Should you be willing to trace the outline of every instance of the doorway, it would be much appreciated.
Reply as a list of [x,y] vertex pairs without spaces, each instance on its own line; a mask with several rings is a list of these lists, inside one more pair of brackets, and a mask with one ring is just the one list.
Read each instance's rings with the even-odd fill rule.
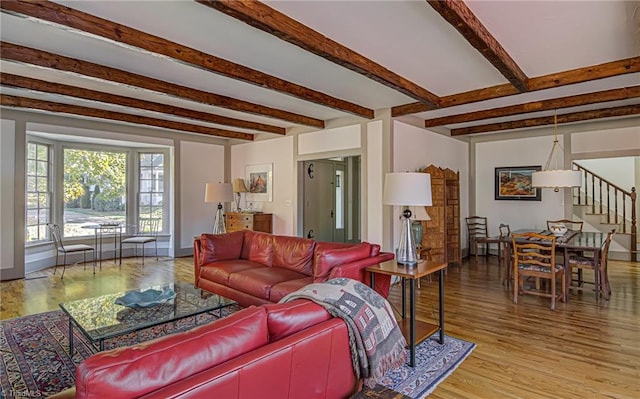
[[302,199],[303,209],[302,216],[303,236],[317,241],[340,242],[360,242],[360,156],[355,156],[346,157],[312,160],[302,162]]

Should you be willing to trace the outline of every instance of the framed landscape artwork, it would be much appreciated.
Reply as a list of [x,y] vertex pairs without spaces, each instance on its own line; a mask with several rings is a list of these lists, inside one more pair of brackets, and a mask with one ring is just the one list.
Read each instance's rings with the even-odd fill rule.
[[268,202],[272,202],[272,172],[272,163],[266,164],[250,165],[246,166],[245,175],[248,191],[246,194],[246,201]]
[[537,171],[541,171],[541,166],[526,166],[522,167],[495,167],[495,200],[518,200],[541,201],[541,189],[532,186],[532,174]]

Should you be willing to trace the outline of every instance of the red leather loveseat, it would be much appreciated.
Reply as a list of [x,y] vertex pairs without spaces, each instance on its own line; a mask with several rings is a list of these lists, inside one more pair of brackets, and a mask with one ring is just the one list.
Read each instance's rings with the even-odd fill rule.
[[[365,268],[393,258],[394,254],[380,251],[380,246],[366,242],[355,244],[320,242],[304,238],[273,235],[265,233],[244,230],[220,235],[204,234],[194,240],[194,273],[196,286],[236,301],[243,306],[276,303],[285,296],[311,283],[323,282],[332,278],[345,277],[357,280],[369,285],[370,277]],[[376,276],[376,291],[384,297],[388,296],[390,285],[390,276]]]
[[276,398],[281,399],[348,398],[358,387],[352,364],[347,325],[341,318],[332,318],[323,307],[301,298],[287,303],[248,307],[227,317],[185,332],[169,335],[129,347],[115,349],[95,354],[80,364],[76,370],[76,386],[53,396],[57,399],[68,398],[98,399],[111,398],[202,398],[237,399]]

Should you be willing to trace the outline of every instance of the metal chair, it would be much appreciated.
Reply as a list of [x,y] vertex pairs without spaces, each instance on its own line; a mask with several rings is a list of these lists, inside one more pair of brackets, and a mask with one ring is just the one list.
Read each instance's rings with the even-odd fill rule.
[[66,257],[67,253],[74,253],[83,252],[83,258],[84,268],[86,269],[86,251],[92,251],[93,256],[93,272],[95,275],[95,248],[89,245],[83,244],[78,244],[66,245],[63,243],[60,228],[57,224],[48,223],[47,225],[50,233],[50,237],[53,242],[56,249],[56,264],[54,270],[54,274],[56,273],[58,265],[59,254],[61,253],[64,255],[63,260],[63,271],[61,277],[63,279],[66,268]]
[[156,261],[158,261],[158,255],[157,238],[160,219],[158,218],[140,218],[138,224],[137,233],[133,236],[120,240],[120,256],[119,265],[122,261],[122,244],[135,244],[135,256],[137,257],[138,246],[142,245],[142,263],[144,266],[145,254],[145,244],[153,242],[155,243],[155,249]]

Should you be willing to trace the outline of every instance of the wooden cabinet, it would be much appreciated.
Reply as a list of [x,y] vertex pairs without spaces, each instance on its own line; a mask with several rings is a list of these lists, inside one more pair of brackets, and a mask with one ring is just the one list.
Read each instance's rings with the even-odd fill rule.
[[460,216],[460,200],[459,173],[448,169],[443,169],[431,164],[420,172],[430,173],[432,189],[432,206],[426,208],[431,220],[422,222],[423,232],[422,247],[431,247],[430,258],[433,262],[459,263],[461,259]]
[[224,215],[225,223],[225,228],[228,233],[244,229],[258,231],[268,233],[272,233],[272,214],[268,213],[237,213],[229,212]]

